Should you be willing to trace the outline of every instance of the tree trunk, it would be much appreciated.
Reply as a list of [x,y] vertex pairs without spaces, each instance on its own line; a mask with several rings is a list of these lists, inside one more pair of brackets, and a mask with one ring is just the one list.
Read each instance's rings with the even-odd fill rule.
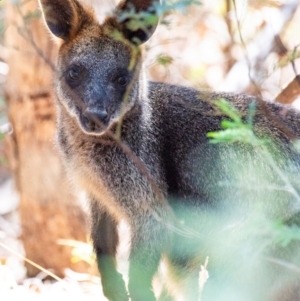
[[[8,62],[10,70],[7,80],[5,92],[9,119],[12,126],[12,134],[8,137],[9,159],[20,196],[20,214],[22,229],[22,238],[27,258],[47,269],[52,269],[59,275],[63,275],[64,268],[69,267],[78,271],[86,271],[87,265],[82,262],[75,264],[71,263],[71,248],[57,244],[59,238],[86,241],[87,236],[86,221],[85,215],[77,202],[76,194],[66,178],[60,158],[55,145],[55,135],[56,115],[53,97],[52,79],[54,67],[53,63],[57,54],[57,47],[51,40],[41,20],[36,0],[27,1],[7,1],[6,10],[7,29],[5,35],[5,43],[9,50]],[[33,276],[39,272],[34,266],[27,265],[28,275]]]

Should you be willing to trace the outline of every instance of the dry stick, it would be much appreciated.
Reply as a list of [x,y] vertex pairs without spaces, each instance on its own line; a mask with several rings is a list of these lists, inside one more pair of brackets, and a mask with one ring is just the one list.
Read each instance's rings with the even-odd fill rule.
[[224,20],[226,24],[228,32],[230,37],[230,41],[223,47],[222,48],[223,53],[225,53],[226,67],[226,72],[228,72],[232,67],[236,61],[232,56],[231,51],[232,47],[234,44],[234,40],[232,24],[232,18],[230,17],[230,13],[232,5],[231,0],[225,0],[226,4],[226,12],[224,16]]
[[266,260],[272,263],[274,263],[278,265],[286,268],[296,272],[300,274],[300,267],[297,266],[288,262],[277,258],[271,257],[265,257]]
[[[293,50],[293,53],[291,61],[290,59],[295,76],[295,78],[281,91],[279,95],[277,95],[276,100],[283,103],[292,103],[300,94],[300,75],[298,75],[295,64],[295,59],[297,58],[295,54],[299,45],[296,45]],[[284,55],[288,52],[286,48],[278,37],[277,41],[279,41],[280,47],[284,49],[285,51]]]
[[152,187],[156,196],[159,201],[163,202],[166,207],[168,207],[169,206],[165,199],[163,194],[154,181],[150,174],[145,165],[141,160],[129,147],[129,146],[116,137],[115,141],[118,147],[122,149],[125,154],[130,157],[130,158],[135,165],[139,167],[140,171],[147,179],[147,180]]
[[266,147],[263,144],[262,148],[263,152],[262,153],[266,160],[273,169],[280,177],[285,184],[286,189],[296,198],[299,204],[300,204],[300,197],[298,192],[297,191],[290,182],[286,175],[280,169],[277,165],[272,156]]
[[[276,36],[282,31],[284,27],[292,17],[296,10],[299,5],[299,0],[288,0],[286,4],[282,5],[278,10],[279,17],[271,23],[267,22],[263,27],[260,33],[256,35],[255,39],[247,46],[248,56],[250,61],[256,63],[254,64],[258,66],[259,61],[265,60],[274,44],[274,40]],[[233,88],[240,91],[244,90],[251,84],[250,79],[246,70],[248,70],[248,66],[245,58],[235,63],[228,73],[220,86],[220,90],[230,91]]]
[[248,67],[248,75],[252,85],[255,87],[256,93],[256,98],[259,106],[262,110],[265,115],[286,135],[290,140],[293,140],[299,138],[299,136],[296,136],[294,132],[289,129],[276,115],[272,114],[262,96],[261,91],[258,85],[254,80],[251,75],[251,64],[248,57],[247,52],[246,46],[242,35],[241,32],[241,25],[237,15],[237,11],[236,2],[235,0],[232,0],[234,5],[234,9],[235,15],[237,22],[238,31],[241,42],[244,49],[245,57]]
[[0,246],[7,250],[19,258],[30,264],[48,275],[49,276],[56,280],[60,282],[64,282],[64,280],[57,276],[53,273],[44,268],[39,265],[28,259],[4,244],[0,242]]
[[[42,50],[42,49],[39,48],[35,42],[31,32],[27,27],[25,21],[25,17],[20,8],[20,5],[17,4],[15,5],[23,21],[23,26],[22,28],[18,27],[17,28],[18,33],[27,41],[29,42],[34,49],[38,54],[50,68],[54,71],[56,70],[55,66],[51,60],[49,60]],[[22,31],[23,28],[24,34]]]
[[[300,79],[296,69],[295,61],[293,60],[291,61],[293,69],[293,70],[295,74],[297,83],[298,83],[300,89]],[[293,53],[294,53],[296,52],[299,45],[298,45],[294,47]]]
[[300,75],[296,75],[292,81],[276,96],[276,101],[277,101],[281,103],[289,104],[293,102],[300,94]]
[[275,42],[274,48],[275,52],[280,56],[282,57],[283,56],[287,55],[288,51],[288,50],[283,43],[279,35],[277,33],[274,38],[274,44]]
[[[121,113],[119,121],[117,126],[116,133],[116,137],[118,140],[121,136],[121,129],[126,112],[124,112],[125,108],[126,108],[126,104],[128,104],[130,95],[131,92],[134,84],[138,79],[138,76],[140,72],[141,68],[141,63],[136,64],[136,58],[134,58],[132,63],[134,64],[133,67],[134,69],[134,65],[136,67],[133,77],[128,86],[126,89],[122,102],[121,109]],[[136,56],[139,53],[134,52]]]
[[[262,97],[261,92],[258,86],[251,76],[251,65],[248,58],[245,44],[241,33],[241,29],[239,20],[237,16],[237,12],[235,0],[233,0],[236,19],[237,20],[238,28],[239,35],[245,52],[245,55],[248,66],[249,73],[248,74],[251,82],[254,86],[256,90],[258,103],[265,115],[272,121],[283,131],[290,140],[296,139],[297,137],[289,128],[285,126],[281,120],[276,116],[272,114]],[[296,190],[286,177],[284,173],[278,168],[271,155],[265,147],[265,156],[269,163],[272,167],[278,174],[288,188],[292,190],[292,193],[296,198],[300,203],[300,196]]]
[[[287,137],[292,140],[298,137],[287,127],[283,123],[278,117],[272,114],[262,97],[261,92],[258,86],[251,76],[251,65],[249,59],[247,55],[246,47],[241,33],[241,28],[239,20],[237,14],[236,4],[235,0],[233,0],[235,14],[238,26],[238,30],[239,34],[245,53],[246,60],[248,65],[248,70],[249,70],[248,74],[251,82],[254,86],[256,90],[257,94],[257,100],[259,105],[266,116],[277,125],[277,127],[281,129],[283,133],[285,133]],[[269,163],[272,167],[278,174],[283,181],[289,189],[292,189],[292,193],[296,198],[299,202],[300,198],[299,194],[293,186],[288,180],[284,174],[277,166],[268,150],[265,149],[265,152],[267,152],[266,159],[268,159]]]
[[29,34],[29,31],[30,30],[26,29],[25,35],[21,32],[20,28],[18,28],[18,32],[23,38],[27,40],[38,54],[50,68],[54,71],[56,70],[55,66],[51,60],[49,60],[42,50],[38,47],[33,38],[31,34]]
[[231,10],[231,0],[227,0],[225,1],[226,3],[226,13],[225,20],[229,34],[230,34],[231,40],[233,40],[232,29],[232,25],[231,20],[228,15]]

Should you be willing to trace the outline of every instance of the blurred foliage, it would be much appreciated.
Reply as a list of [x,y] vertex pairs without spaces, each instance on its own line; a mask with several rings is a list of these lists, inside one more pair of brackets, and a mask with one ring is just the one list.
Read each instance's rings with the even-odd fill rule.
[[292,62],[300,58],[300,51],[296,49],[298,49],[298,47],[296,47],[291,51],[287,52],[287,54],[280,59],[277,65],[278,68],[282,68],[286,66]]
[[[218,143],[233,143],[237,142],[248,143],[255,147],[259,147],[260,151],[266,158],[266,164],[270,164],[272,167],[277,165],[276,160],[274,160],[272,153],[268,151],[267,147],[271,142],[268,138],[264,139],[257,137],[253,131],[253,119],[256,109],[256,103],[252,102],[249,106],[246,122],[243,121],[243,117],[239,111],[235,108],[225,99],[221,99],[214,102],[219,110],[230,118],[221,121],[221,126],[222,130],[215,132],[211,132],[207,133],[207,137],[211,138],[210,142],[215,144]],[[283,220],[279,219],[272,220],[263,218],[263,222],[256,220],[252,227],[254,229],[255,237],[259,237],[263,233],[265,240],[269,240],[271,245],[274,243],[286,248],[292,241],[300,241],[300,229],[299,224],[295,225],[296,224],[287,225]],[[279,177],[282,177],[281,170],[274,170],[278,173]],[[259,213],[256,213],[255,218],[259,218]],[[257,177],[260,173],[256,173]],[[266,175],[267,177],[271,175]]]
[[86,243],[74,240],[66,239],[58,239],[58,244],[72,247],[72,257],[71,259],[72,263],[76,263],[82,261],[86,262],[91,266],[89,267],[94,267],[96,261],[96,257],[93,248],[92,243]]
[[157,63],[161,65],[166,67],[171,64],[173,63],[173,58],[166,54],[161,54],[157,56]]
[[34,11],[30,11],[25,15],[23,17],[24,22],[30,22],[32,19],[41,18],[41,14],[42,15],[40,10],[36,10]]
[[119,21],[122,22],[126,20],[131,20],[127,24],[128,29],[135,31],[139,29],[148,30],[149,26],[157,24],[158,20],[162,20],[162,23],[164,23],[163,16],[173,11],[182,12],[180,13],[185,13],[188,7],[192,5],[200,5],[199,0],[176,0],[178,1],[170,0],[163,0],[162,2],[158,1],[153,4],[147,11],[136,12],[133,6],[128,10],[122,13],[119,17]]
[[[281,1],[236,1],[236,8],[232,1],[214,0],[201,0],[201,6],[194,5],[184,14],[173,13],[165,15],[162,25],[167,24],[169,26],[161,26],[147,45],[151,79],[201,88],[208,88],[221,91],[229,91],[255,93],[250,81],[244,84],[247,80],[249,71],[247,66],[241,64],[247,55],[250,59],[251,76],[259,87],[264,98],[273,99],[277,96],[288,82],[295,74],[291,66],[291,62],[295,62],[296,68],[300,68],[299,59],[299,53],[297,46],[300,42],[297,33],[297,24],[300,18],[300,7],[292,13],[286,14],[291,7],[291,2]],[[160,53],[167,53],[173,60],[168,69],[161,68],[160,61],[156,59]],[[290,8],[284,8],[289,4]]]
[[274,240],[275,242],[283,247],[287,247],[292,241],[300,241],[300,230],[299,226],[293,225],[289,226],[285,225],[282,221],[276,221],[271,224],[272,231],[274,236]]
[[239,141],[245,143],[249,143],[253,145],[258,145],[264,143],[264,141],[257,138],[254,134],[252,128],[253,118],[255,111],[256,104],[253,102],[249,107],[247,119],[247,123],[243,122],[239,112],[224,99],[221,99],[217,101],[216,100],[215,105],[232,120],[224,120],[221,122],[221,126],[224,130],[216,132],[211,132],[207,133],[207,137],[212,138],[210,141],[212,143],[231,143]]
[[136,12],[133,6],[127,11],[122,13],[119,17],[119,20],[122,22],[128,19],[132,20],[128,24],[128,28],[132,30],[143,29],[147,30],[148,26],[152,25],[157,23],[158,19],[161,19],[164,15],[169,13],[172,11],[177,11],[182,13],[186,13],[187,8],[193,5],[199,5],[202,3],[198,0],[176,0],[178,1],[170,0],[163,0],[161,3],[158,1],[153,4],[147,11]]

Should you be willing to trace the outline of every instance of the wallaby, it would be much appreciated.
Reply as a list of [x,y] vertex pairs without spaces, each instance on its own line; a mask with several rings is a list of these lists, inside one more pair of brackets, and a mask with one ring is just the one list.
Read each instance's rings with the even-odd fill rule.
[[[160,0],[123,0],[112,14],[100,25],[92,11],[75,0],[40,0],[45,22],[53,36],[59,40],[60,45],[55,82],[58,114],[57,129],[57,139],[68,174],[89,195],[92,219],[92,237],[105,296],[111,301],[145,301],[156,300],[152,287],[152,281],[162,257],[168,265],[168,281],[160,299],[199,300],[199,270],[208,255],[209,278],[202,293],[203,300],[276,300],[277,293],[288,285],[296,285],[299,277],[295,271],[287,271],[278,264],[285,260],[291,264],[299,259],[297,242],[286,251],[271,240],[268,246],[262,247],[269,232],[262,226],[257,238],[253,241],[252,220],[266,217],[272,220],[279,218],[293,224],[299,210],[299,182],[295,176],[299,174],[299,155],[294,148],[285,127],[296,136],[300,131],[299,114],[296,110],[242,95],[203,92],[189,88],[147,81],[144,71],[140,46],[150,38],[158,23],[153,22],[142,28],[131,29],[132,13],[122,17],[126,11],[151,12]],[[228,120],[228,116],[215,106],[215,100],[225,99],[243,115],[244,121],[252,119],[254,133],[261,138],[269,137],[273,142],[266,147],[258,143],[246,143],[242,141],[231,143],[211,144],[207,132],[220,131],[223,118]],[[117,271],[115,258],[118,241],[117,227],[121,219],[127,220],[131,230],[131,241],[128,292],[121,274]],[[256,100],[256,109],[253,117],[251,106]],[[269,111],[272,118],[266,117],[265,110]],[[286,297],[279,300],[291,300]]]

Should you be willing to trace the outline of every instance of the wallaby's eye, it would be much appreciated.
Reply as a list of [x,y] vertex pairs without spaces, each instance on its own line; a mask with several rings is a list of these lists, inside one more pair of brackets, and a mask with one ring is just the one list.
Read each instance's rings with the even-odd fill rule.
[[128,82],[128,77],[126,76],[122,76],[117,79],[117,83],[121,86],[125,86]]
[[68,75],[69,79],[73,80],[74,81],[79,79],[79,72],[77,68],[74,67],[72,68],[68,71]]
[[71,88],[75,88],[80,85],[86,76],[87,74],[86,70],[83,66],[77,65],[72,65],[66,72],[65,77],[66,81]]

